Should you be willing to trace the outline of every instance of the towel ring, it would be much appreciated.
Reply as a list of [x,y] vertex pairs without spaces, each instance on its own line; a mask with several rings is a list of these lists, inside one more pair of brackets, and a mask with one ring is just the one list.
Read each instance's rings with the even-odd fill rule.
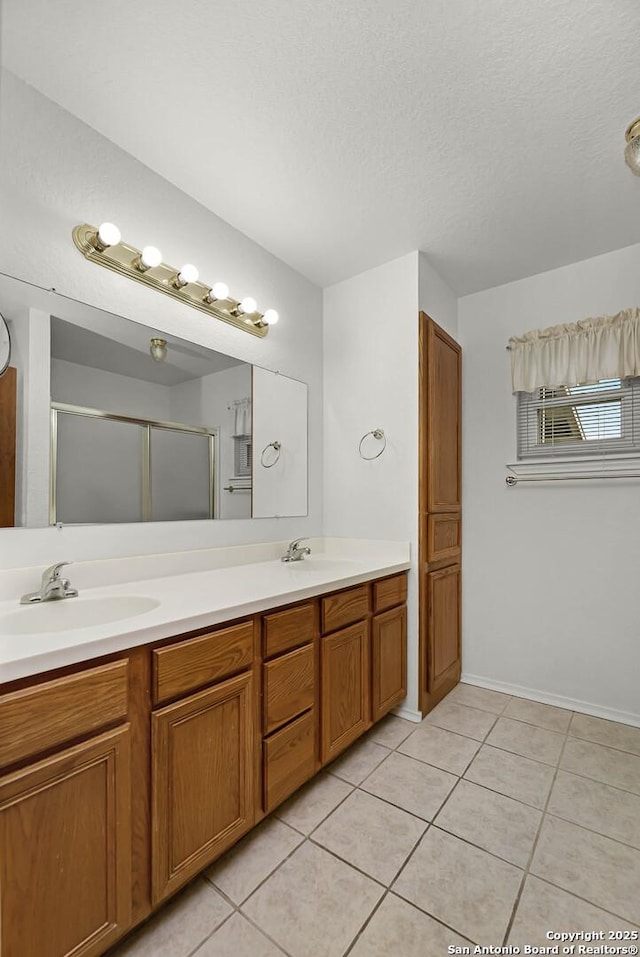
[[[372,460],[378,458],[384,451],[386,447],[386,437],[383,429],[375,429],[368,432],[361,438],[358,449],[360,456],[366,460]],[[383,444],[379,451],[375,455],[367,456],[362,453],[362,447],[363,443],[368,436],[371,436],[377,440],[382,440]]]
[[[266,445],[262,452],[260,457],[261,465],[265,468],[271,468],[277,463],[280,457],[281,443],[277,440]],[[265,463],[264,458],[266,451],[272,447],[275,452],[275,456],[272,462],[268,464]]]

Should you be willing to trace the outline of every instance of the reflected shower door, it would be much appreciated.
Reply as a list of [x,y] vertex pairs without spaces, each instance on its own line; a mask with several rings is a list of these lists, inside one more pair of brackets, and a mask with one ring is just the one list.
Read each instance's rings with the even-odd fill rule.
[[214,437],[208,434],[150,427],[151,517],[153,521],[206,519],[214,518]]

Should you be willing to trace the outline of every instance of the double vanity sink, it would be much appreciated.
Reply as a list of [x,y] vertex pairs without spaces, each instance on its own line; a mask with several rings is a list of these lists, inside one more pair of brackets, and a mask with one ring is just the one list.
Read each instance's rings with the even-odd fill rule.
[[[34,569],[29,576],[0,571],[0,587],[3,575],[12,577],[16,585],[6,583],[0,593],[0,681],[0,683],[25,677],[170,636],[260,611],[410,568],[408,543],[320,539],[311,541],[311,554],[299,561],[282,562],[283,544],[212,549],[188,553],[73,564],[68,571],[79,594],[77,598],[42,602],[28,606],[19,604],[20,592],[37,584],[41,569]],[[15,598],[6,597],[13,586]]]
[[[56,957],[100,957],[405,698],[408,544],[311,542],[312,554],[301,561],[281,562],[282,546],[270,545],[78,564],[56,586],[79,596],[49,601],[32,591],[41,570],[0,572],[0,857],[3,879],[0,883],[0,952]],[[17,597],[23,593],[34,604],[19,606]]]

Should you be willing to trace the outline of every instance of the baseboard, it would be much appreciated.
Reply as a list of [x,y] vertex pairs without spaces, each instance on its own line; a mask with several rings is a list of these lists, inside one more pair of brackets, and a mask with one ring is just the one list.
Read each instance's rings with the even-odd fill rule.
[[420,723],[422,720],[422,716],[421,712],[405,707],[401,707],[392,711],[392,713],[396,716],[415,723]]
[[601,718],[622,723],[636,727],[640,727],[640,714],[636,714],[609,708],[580,700],[574,699],[492,679],[481,676],[463,673],[461,677],[461,681],[475,686],[516,696]]

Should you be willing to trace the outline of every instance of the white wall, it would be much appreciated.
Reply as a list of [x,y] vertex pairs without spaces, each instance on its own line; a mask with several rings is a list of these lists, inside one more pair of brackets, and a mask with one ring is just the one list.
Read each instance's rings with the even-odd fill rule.
[[591,712],[640,724],[640,622],[637,599],[640,558],[639,481],[533,484],[507,489],[505,463],[515,461],[515,399],[510,392],[508,353],[504,351],[509,337],[533,329],[619,311],[623,307],[640,305],[640,244],[628,248],[460,299],[459,306],[464,362],[463,433],[463,672],[492,687],[503,687],[568,706],[573,702]]
[[[0,81],[0,270],[159,329],[309,383],[309,514],[307,518],[159,524],[111,528],[3,530],[0,534],[0,568],[44,562],[59,558],[84,559],[246,542],[276,540],[320,533],[322,513],[322,387],[321,290],[81,122],[5,71]],[[205,281],[226,280],[234,296],[253,295],[261,306],[278,308],[281,319],[264,340],[199,313],[85,260],[75,248],[70,235],[75,224],[86,222],[96,224],[108,220],[118,223],[126,240],[139,247],[149,242],[160,246],[167,263],[196,262]]]
[[233,401],[251,396],[251,366],[243,363],[218,372],[174,386],[171,391],[171,420],[219,428],[218,457],[217,465],[219,517],[225,519],[251,517],[251,492],[232,492],[223,490],[234,474],[234,442],[233,438],[234,412],[229,407]]
[[419,309],[428,315],[450,335],[458,341],[458,300],[455,294],[435,270],[425,253],[419,252]]
[[[324,290],[324,449],[325,535],[410,541],[414,563],[418,553],[418,468],[417,445],[418,423],[418,310],[423,309],[452,334],[457,334],[457,303],[455,297],[421,253],[414,252]],[[415,711],[418,706],[417,570],[414,564],[409,575],[408,617],[408,693],[405,708]],[[358,444],[363,434],[379,427],[385,430],[387,445],[381,457],[367,462],[358,455]],[[370,437],[362,451],[375,455],[378,443]]]

